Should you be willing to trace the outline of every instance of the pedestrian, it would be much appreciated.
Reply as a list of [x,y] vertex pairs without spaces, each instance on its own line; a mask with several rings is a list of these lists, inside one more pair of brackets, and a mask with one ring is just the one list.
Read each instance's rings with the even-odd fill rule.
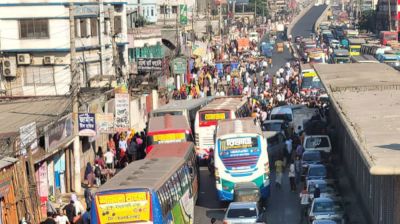
[[63,210],[60,210],[58,213],[58,214],[55,219],[56,223],[59,224],[70,224],[68,217],[66,216]]
[[91,219],[90,212],[91,208],[87,208],[86,211],[82,216],[82,220],[83,224],[90,224]]
[[279,188],[280,189],[282,185],[282,182],[283,170],[284,167],[281,155],[275,162],[275,171],[276,175],[275,180],[277,188]]
[[289,161],[292,159],[292,141],[289,137],[285,142],[286,150],[286,160]]
[[52,215],[49,211],[47,214],[47,216],[46,221],[45,219],[42,223],[41,221],[41,224],[56,224],[55,219],[54,221],[53,213]]
[[290,183],[290,187],[292,192],[296,191],[295,174],[295,166],[293,162],[291,161],[290,165],[289,166],[289,171],[288,175]]
[[62,209],[64,210],[67,217],[69,221],[69,223],[71,223],[72,224],[75,216],[76,216],[76,212],[74,204],[74,202],[72,199],[69,204],[68,204]]
[[84,194],[85,202],[86,204],[86,208],[90,208],[91,207],[92,199],[92,193],[89,187],[87,187],[86,189],[85,187]]
[[317,183],[315,186],[314,192],[314,196],[313,194],[315,200],[315,198],[318,198],[320,197],[320,192],[321,194],[319,186]]
[[101,185],[101,177],[102,175],[101,168],[98,164],[96,160],[95,164],[95,168],[94,171],[97,188],[98,187]]
[[299,184],[301,179],[302,165],[301,161],[299,156],[296,156],[294,164],[295,166],[296,183],[297,185]]
[[71,196],[71,201],[74,201],[74,204],[76,215],[78,215],[78,213],[81,213],[85,211],[83,206],[81,202],[79,200],[76,194],[74,192]]
[[87,187],[88,186],[90,187],[93,183],[92,181],[91,183],[91,178],[93,177],[89,176],[93,173],[93,168],[90,162],[87,162],[86,169],[85,167],[84,179],[87,183]]
[[109,148],[108,148],[106,153],[104,155],[106,166],[109,169],[113,169],[114,165],[113,167],[114,161],[114,156],[115,158],[114,152],[113,154]]
[[103,151],[101,146],[98,146],[97,156],[101,158],[103,157]]
[[307,215],[307,213],[308,207],[310,202],[308,201],[310,200],[309,193],[307,190],[307,186],[305,183],[303,189],[300,194],[301,211],[300,216],[301,214],[300,224],[302,224],[304,220],[304,219]]
[[296,156],[300,157],[301,158],[304,151],[304,149],[302,145],[300,144],[299,144],[296,149]]

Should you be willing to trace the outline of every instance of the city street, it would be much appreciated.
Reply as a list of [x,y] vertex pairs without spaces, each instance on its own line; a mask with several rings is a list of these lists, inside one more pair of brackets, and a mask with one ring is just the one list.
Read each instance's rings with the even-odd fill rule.
[[[298,193],[290,192],[289,181],[287,177],[287,171],[284,175],[282,189],[276,189],[272,180],[271,189],[271,196],[268,200],[267,211],[267,223],[299,223],[300,206]],[[210,223],[210,219],[214,217],[221,223],[224,215],[224,210],[228,204],[219,202],[216,197],[215,184],[213,177],[211,177],[206,167],[202,167],[201,172],[201,179],[199,196],[195,210],[195,218],[194,223],[199,224],[203,224]],[[298,35],[307,36],[311,33],[315,22],[326,6],[320,6],[314,7],[299,20],[293,28],[292,35],[294,37]],[[273,53],[273,69],[272,67],[269,74],[273,74],[292,57],[290,53],[286,47],[284,53]],[[270,178],[274,181],[274,173],[272,173]]]

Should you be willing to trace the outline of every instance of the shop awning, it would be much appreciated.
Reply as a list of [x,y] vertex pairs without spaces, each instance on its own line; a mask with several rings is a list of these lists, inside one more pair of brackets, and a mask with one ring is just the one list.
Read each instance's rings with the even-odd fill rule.
[[0,169],[6,168],[7,167],[17,162],[18,160],[18,159],[10,157],[6,157],[0,156]]

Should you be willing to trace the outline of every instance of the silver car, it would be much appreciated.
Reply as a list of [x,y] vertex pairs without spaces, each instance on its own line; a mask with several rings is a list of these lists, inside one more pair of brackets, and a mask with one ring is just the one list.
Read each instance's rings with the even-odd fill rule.
[[257,203],[255,202],[231,202],[229,206],[226,211],[223,222],[225,224],[250,224],[259,223],[260,213],[257,207]]

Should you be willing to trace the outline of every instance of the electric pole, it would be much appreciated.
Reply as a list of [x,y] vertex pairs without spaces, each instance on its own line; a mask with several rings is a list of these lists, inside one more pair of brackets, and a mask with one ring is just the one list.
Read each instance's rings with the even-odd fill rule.
[[222,40],[222,4],[220,1],[219,8],[219,31],[221,42]]
[[71,78],[71,93],[73,110],[74,130],[73,152],[74,156],[74,191],[77,193],[81,193],[81,179],[80,168],[81,170],[80,161],[80,145],[78,124],[79,101],[78,97],[80,86],[80,78],[77,67],[76,55],[75,40],[75,26],[74,11],[74,7],[73,3],[70,3],[69,8],[70,37],[70,60],[71,66],[70,64]]
[[117,84],[121,82],[121,79],[125,81],[124,77],[122,77],[122,73],[120,66],[119,55],[117,49],[116,40],[116,36],[114,24],[114,8],[112,7],[109,8],[110,24],[110,33],[112,36],[112,46],[113,60],[113,64],[115,71],[115,75],[117,80]]
[[391,14],[391,0],[388,0],[388,9],[389,23],[389,28],[388,26],[390,32],[391,30],[392,32],[392,24],[391,19],[392,21]]
[[100,51],[99,58],[100,56],[100,77],[103,77],[104,73],[104,69],[105,65],[104,62],[104,58],[105,46],[103,42],[104,35],[105,29],[104,31],[105,16],[103,0],[99,0],[99,36],[98,34],[99,39]]

